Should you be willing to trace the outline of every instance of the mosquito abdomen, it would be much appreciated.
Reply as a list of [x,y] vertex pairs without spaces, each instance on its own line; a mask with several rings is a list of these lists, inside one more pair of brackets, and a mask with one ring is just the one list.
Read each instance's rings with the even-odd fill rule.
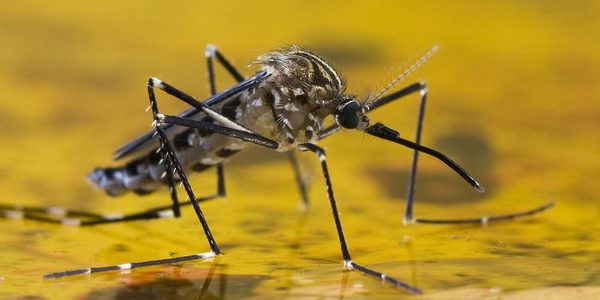
[[[150,194],[168,183],[166,178],[164,162],[161,154],[155,149],[145,155],[130,161],[124,165],[115,167],[102,167],[94,169],[87,177],[91,184],[104,191],[111,196],[117,196],[131,191],[140,195]],[[201,172],[221,163],[244,148],[244,144],[236,140],[220,135],[200,133],[195,130],[187,130],[173,137],[172,143],[178,159],[185,171]],[[174,174],[175,181],[179,182],[178,174]]]
[[104,190],[109,196],[117,196],[125,193],[131,191],[141,195],[149,194],[158,189],[160,183],[164,181],[160,179],[165,170],[164,166],[160,160],[160,155],[154,151],[140,159],[128,162],[124,166],[99,168],[94,169],[87,177],[90,183],[98,188]]

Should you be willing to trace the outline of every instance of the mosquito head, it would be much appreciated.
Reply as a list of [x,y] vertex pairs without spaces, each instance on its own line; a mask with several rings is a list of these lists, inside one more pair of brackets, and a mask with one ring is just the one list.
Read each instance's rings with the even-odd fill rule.
[[336,109],[335,114],[335,119],[337,124],[342,127],[349,129],[359,129],[363,130],[369,126],[369,118],[365,115],[361,105],[354,97],[345,96],[339,103]]

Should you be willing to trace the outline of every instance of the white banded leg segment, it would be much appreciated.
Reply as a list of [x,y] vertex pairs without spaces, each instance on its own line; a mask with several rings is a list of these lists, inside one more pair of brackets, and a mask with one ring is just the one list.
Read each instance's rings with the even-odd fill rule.
[[164,89],[163,81],[155,77],[150,77],[150,82],[153,87],[156,87],[160,89]]
[[205,55],[207,58],[212,57],[216,56],[215,55],[216,50],[216,46],[212,45],[213,44],[208,44],[205,51]]
[[116,220],[123,219],[125,216],[122,214],[105,214],[100,217],[105,220]]
[[2,214],[5,218],[14,219],[20,219],[24,218],[25,213],[21,210],[4,210],[3,212],[2,210]]
[[196,254],[196,256],[200,259],[205,259],[212,258],[216,256],[215,252],[211,251],[207,252],[205,252]]
[[46,209],[47,214],[57,216],[66,216],[67,212],[67,210],[63,208],[59,207],[52,206],[48,207]]
[[158,212],[158,216],[161,218],[172,218],[174,217],[174,213],[173,210],[163,210],[165,211],[160,211]]
[[344,263],[344,268],[351,271],[352,270],[354,269],[352,265],[353,263],[353,261],[351,260],[345,260]]
[[79,219],[73,218],[65,218],[60,221],[62,225],[71,226],[80,226],[82,223],[83,222]]

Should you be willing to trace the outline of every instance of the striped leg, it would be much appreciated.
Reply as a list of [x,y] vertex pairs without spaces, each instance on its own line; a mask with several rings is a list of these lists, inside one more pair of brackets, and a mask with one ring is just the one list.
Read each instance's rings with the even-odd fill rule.
[[309,151],[315,153],[319,157],[326,186],[328,196],[340,244],[344,266],[350,270],[355,270],[369,276],[380,279],[406,291],[413,294],[421,294],[421,290],[417,288],[387,275],[368,268],[358,264],[352,260],[348,249],[342,228],[342,226],[334,196],[333,189],[328,170],[326,160],[326,155],[323,149],[313,144],[302,144],[297,147],[301,151]]
[[[207,65],[210,89],[212,95],[216,94],[215,71],[214,73],[213,59],[216,59],[219,63],[237,82],[241,82],[245,80],[241,74],[222,54],[214,45],[208,45],[205,51]],[[302,208],[305,209],[309,207],[309,200],[307,190],[307,185],[303,178],[299,164],[293,151],[288,153],[288,158],[292,167],[298,189],[299,190],[302,202]],[[222,163],[217,166],[217,171],[223,173]],[[224,185],[223,187],[223,197],[224,195]]]

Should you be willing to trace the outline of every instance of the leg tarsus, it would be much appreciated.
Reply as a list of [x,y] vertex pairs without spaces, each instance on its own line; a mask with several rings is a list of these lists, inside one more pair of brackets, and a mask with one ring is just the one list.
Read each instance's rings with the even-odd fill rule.
[[356,270],[366,275],[377,278],[380,278],[383,282],[391,284],[398,288],[402,289],[412,294],[419,295],[423,292],[418,288],[403,282],[399,280],[389,276],[383,273],[367,268],[352,261],[346,261],[345,264],[348,269],[352,270]]
[[556,204],[554,202],[550,202],[535,208],[520,212],[500,215],[492,216],[484,216],[479,218],[463,219],[431,219],[415,218],[412,223],[423,224],[486,224],[494,222],[507,221],[528,216],[534,215],[549,209],[553,207]]

